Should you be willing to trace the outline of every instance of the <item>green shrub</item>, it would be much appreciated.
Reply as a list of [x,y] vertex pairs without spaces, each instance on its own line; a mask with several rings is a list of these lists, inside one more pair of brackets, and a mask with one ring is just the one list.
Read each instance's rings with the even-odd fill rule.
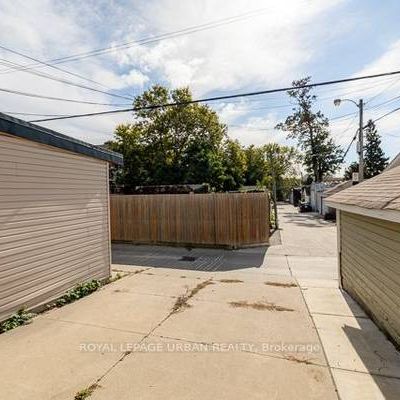
[[101,287],[101,282],[97,280],[91,280],[91,281],[76,285],[73,289],[70,290],[64,295],[56,301],[56,306],[60,307],[66,304],[69,304],[96,291]]
[[20,309],[17,313],[13,314],[9,319],[0,324],[0,333],[4,333],[5,332],[13,329],[19,326],[24,325],[30,322],[30,321],[36,314],[28,312],[24,309]]

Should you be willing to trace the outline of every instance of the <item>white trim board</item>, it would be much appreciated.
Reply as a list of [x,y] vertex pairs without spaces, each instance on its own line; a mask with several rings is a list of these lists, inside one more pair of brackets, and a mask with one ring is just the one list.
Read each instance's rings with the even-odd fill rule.
[[332,208],[351,213],[362,215],[373,218],[385,220],[400,223],[400,211],[394,210],[389,210],[371,209],[365,208],[358,206],[346,204],[338,203],[331,201],[326,201],[325,204]]

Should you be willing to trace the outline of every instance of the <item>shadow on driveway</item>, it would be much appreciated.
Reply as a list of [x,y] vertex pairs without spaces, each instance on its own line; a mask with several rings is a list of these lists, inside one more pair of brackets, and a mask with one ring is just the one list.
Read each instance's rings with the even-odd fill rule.
[[254,248],[235,250],[200,248],[188,249],[190,248],[159,246],[141,245],[114,243],[112,246],[112,264],[139,266],[180,269],[185,270],[210,271],[229,271],[248,268],[259,268],[263,266],[268,246],[263,246]]
[[281,217],[285,218],[286,223],[290,223],[302,227],[318,228],[335,225],[335,221],[324,220],[319,214],[313,213],[291,213],[286,212],[280,213]]

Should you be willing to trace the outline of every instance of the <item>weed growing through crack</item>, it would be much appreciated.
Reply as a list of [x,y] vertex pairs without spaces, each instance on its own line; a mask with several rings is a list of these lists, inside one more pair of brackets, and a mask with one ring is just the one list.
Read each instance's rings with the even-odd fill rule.
[[270,286],[273,286],[285,288],[297,287],[298,286],[294,283],[286,283],[276,282],[268,281],[263,284]]
[[73,289],[70,290],[64,295],[55,302],[56,306],[60,307],[73,302],[94,292],[98,290],[101,286],[101,282],[98,280],[91,280],[91,281],[76,285]]
[[313,364],[313,362],[309,360],[305,359],[300,359],[296,357],[291,355],[288,355],[284,357],[284,358],[290,361],[293,361],[297,363],[300,363],[308,365]]
[[173,307],[172,306],[171,314],[177,313],[178,312],[185,308],[187,308],[191,307],[188,303],[189,300],[194,296],[201,290],[208,286],[214,284],[211,279],[210,279],[200,283],[190,290],[191,291],[187,290],[186,293],[178,297]]
[[25,325],[31,322],[31,320],[36,314],[29,312],[28,312],[24,309],[20,309],[17,313],[13,314],[9,319],[0,324],[0,334],[13,329],[19,326],[24,325]]
[[289,308],[277,305],[273,303],[262,302],[258,302],[250,303],[246,301],[238,301],[236,302],[229,302],[230,305],[235,308],[251,308],[259,311],[263,310],[268,311],[282,311],[291,312],[296,310]]
[[98,384],[94,384],[76,393],[74,400],[84,400],[91,396],[96,389],[100,387]]

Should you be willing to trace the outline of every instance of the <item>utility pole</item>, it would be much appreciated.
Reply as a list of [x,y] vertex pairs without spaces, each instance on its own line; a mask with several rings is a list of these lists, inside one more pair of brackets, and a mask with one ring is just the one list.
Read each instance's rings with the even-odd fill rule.
[[358,182],[362,182],[364,178],[364,156],[363,152],[364,148],[363,143],[363,110],[364,104],[363,99],[360,99],[358,103],[350,99],[336,99],[335,98],[334,103],[335,106],[339,106],[343,101],[347,101],[351,102],[357,106],[359,110],[359,127],[358,131],[359,135],[358,146],[359,161],[359,165]]
[[273,177],[273,199],[274,207],[275,225],[275,229],[279,229],[278,217],[277,200],[277,193],[276,180],[276,176],[274,172]]
[[363,143],[363,108],[364,104],[363,99],[360,99],[359,102],[358,106],[359,110],[359,139],[358,143],[359,161],[359,182],[362,182],[364,178],[364,156],[363,152],[364,148]]

